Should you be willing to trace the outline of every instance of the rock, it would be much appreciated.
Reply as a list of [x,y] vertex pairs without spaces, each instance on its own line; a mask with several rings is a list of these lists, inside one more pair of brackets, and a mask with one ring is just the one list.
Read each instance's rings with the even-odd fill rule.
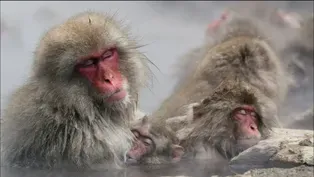
[[314,132],[309,130],[303,130],[283,129],[275,128],[269,138],[261,141],[256,145],[244,151],[230,161],[230,167],[239,170],[246,171],[253,168],[263,168],[266,166],[272,167],[277,165],[284,166],[288,166],[293,167],[299,165],[314,165],[314,144],[313,146],[314,138]]
[[312,142],[311,139],[308,138],[308,139],[303,140],[299,142],[299,145],[302,146],[314,146],[313,140]]
[[231,177],[280,177],[308,177],[313,176],[314,170],[313,170],[314,168],[313,167],[305,166],[298,166],[300,167],[290,168],[291,169],[283,168],[273,168],[261,169],[257,169],[251,170],[241,175],[228,176]]
[[314,152],[313,146],[302,146],[298,145],[301,143],[296,144],[292,143],[283,142],[281,145],[280,150],[271,158],[269,159],[272,161],[277,161],[288,162],[297,164],[301,164],[314,165],[313,156],[313,150]]

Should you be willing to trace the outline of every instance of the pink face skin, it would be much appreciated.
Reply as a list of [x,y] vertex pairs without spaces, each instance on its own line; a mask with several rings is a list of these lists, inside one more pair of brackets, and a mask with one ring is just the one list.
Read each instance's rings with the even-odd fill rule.
[[258,123],[257,114],[255,108],[252,106],[246,105],[244,105],[240,107],[236,109],[236,110],[233,117],[238,123],[239,127],[238,127],[240,135],[247,138],[252,138],[254,137],[259,138],[261,135],[258,129]]
[[86,77],[98,91],[108,97],[107,102],[119,101],[125,98],[127,94],[126,90],[123,89],[123,79],[121,74],[119,71],[119,56],[116,48],[114,47],[108,49],[108,48],[92,54],[89,56],[83,58],[76,66],[76,68],[82,76]]
[[151,153],[154,147],[153,142],[148,136],[148,134],[143,132],[139,132],[136,130],[132,131],[135,137],[135,139],[133,143],[133,147],[131,149],[127,154],[128,157],[135,160],[138,160],[143,156],[147,154]]
[[[147,128],[148,127],[144,126],[142,127],[132,131],[135,137],[132,148],[128,151],[126,160],[131,161],[139,161],[139,160],[147,155],[149,157],[153,155],[162,155],[160,154],[153,154],[153,153],[156,149],[156,145],[155,145],[153,140],[149,137],[149,133]],[[171,162],[176,162],[180,161],[184,153],[184,149],[179,145],[172,144],[171,147],[171,158],[170,156]]]

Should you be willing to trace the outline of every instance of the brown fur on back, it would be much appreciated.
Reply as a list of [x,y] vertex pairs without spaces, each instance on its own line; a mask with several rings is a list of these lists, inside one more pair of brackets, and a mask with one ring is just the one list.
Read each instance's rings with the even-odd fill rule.
[[212,94],[213,90],[220,85],[222,81],[230,79],[238,79],[244,81],[261,90],[265,95],[276,103],[280,101],[284,98],[286,87],[284,76],[284,71],[281,66],[280,60],[277,57],[276,52],[272,49],[272,45],[264,36],[256,24],[249,20],[244,18],[237,18],[223,25],[214,42],[203,46],[202,50],[208,51],[202,53],[196,58],[190,58],[191,62],[197,62],[195,68],[191,69],[191,73],[184,78],[180,79],[179,84],[170,96],[162,103],[160,108],[151,115],[162,119],[166,119],[170,117],[178,116],[184,114],[182,110],[183,106],[200,100]]

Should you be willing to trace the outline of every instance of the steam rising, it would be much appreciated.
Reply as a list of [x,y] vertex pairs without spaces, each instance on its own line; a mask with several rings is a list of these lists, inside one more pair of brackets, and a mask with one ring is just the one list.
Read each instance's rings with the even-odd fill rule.
[[[150,112],[156,109],[162,101],[169,95],[173,88],[177,78],[173,77],[174,73],[174,64],[178,62],[178,58],[192,49],[200,45],[204,42],[204,36],[207,25],[213,20],[218,17],[225,8],[230,8],[248,15],[265,21],[265,28],[275,42],[278,50],[285,48],[287,44],[290,44],[296,34],[295,30],[275,27],[271,26],[269,14],[277,7],[287,11],[294,11],[304,15],[313,14],[313,2],[309,1],[297,2],[298,1],[276,2],[211,2],[205,1],[201,2],[169,1],[129,2],[117,1],[119,2],[107,1],[65,2],[41,1],[33,2],[1,1],[1,110],[5,107],[10,94],[27,79],[31,68],[33,53],[39,39],[50,27],[63,21],[76,13],[86,10],[94,10],[112,13],[116,13],[117,18],[123,20],[125,24],[130,25],[133,33],[141,40],[140,42],[148,45],[141,49],[154,64],[158,66],[160,71],[152,66],[152,70],[155,76],[154,83],[151,87],[143,90],[140,99],[140,108],[146,112]],[[295,113],[303,112],[313,104],[313,84],[309,84],[310,86],[301,89],[292,94],[289,99],[283,110],[283,116],[292,115]],[[12,176],[34,176],[34,172],[28,172],[6,171]],[[219,171],[219,170],[207,167],[207,169],[201,166],[199,168],[192,172],[197,174],[199,170]],[[138,177],[143,176],[154,176],[146,173],[133,172],[134,176]],[[131,176],[132,174],[120,174],[113,172],[114,176]],[[187,170],[192,166],[187,165]],[[293,120],[287,120],[288,124]],[[151,169],[152,174],[156,172]],[[46,173],[37,172],[42,175]],[[205,177],[209,174],[205,172]],[[184,170],[183,166],[180,170]]]

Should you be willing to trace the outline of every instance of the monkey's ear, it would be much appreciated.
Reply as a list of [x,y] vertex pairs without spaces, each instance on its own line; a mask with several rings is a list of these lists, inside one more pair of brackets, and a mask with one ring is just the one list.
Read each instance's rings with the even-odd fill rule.
[[184,153],[184,148],[182,146],[173,144],[171,147],[172,149],[172,160],[176,162],[181,160],[182,157]]

